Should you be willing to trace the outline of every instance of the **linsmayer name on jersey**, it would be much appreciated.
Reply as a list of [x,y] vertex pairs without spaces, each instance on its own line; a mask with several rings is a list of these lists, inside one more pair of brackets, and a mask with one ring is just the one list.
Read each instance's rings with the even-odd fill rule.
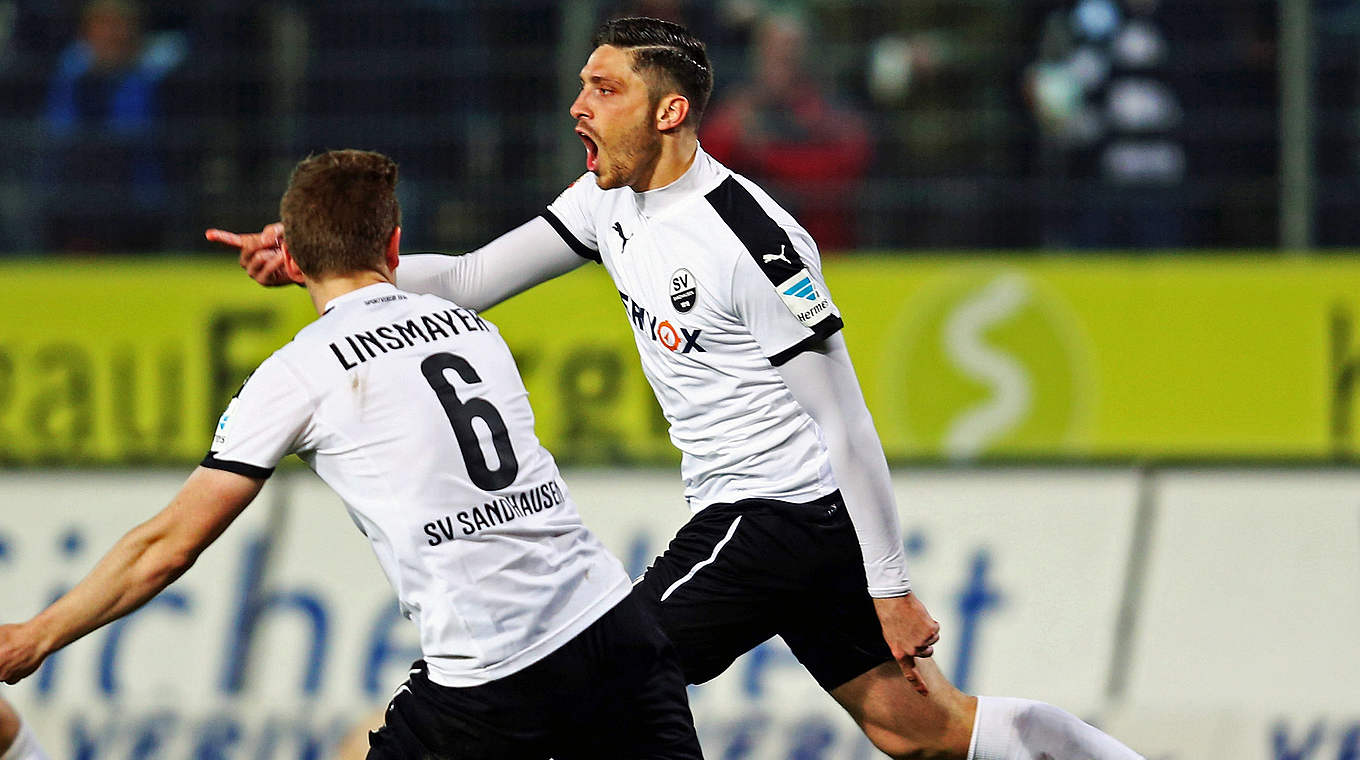
[[791,277],[776,286],[784,303],[804,326],[812,328],[836,312],[828,295],[811,276],[807,268],[803,268]]
[[620,289],[619,293],[629,319],[635,330],[674,353],[687,354],[694,352],[707,352],[700,343],[701,329],[690,329],[672,323],[668,320],[660,320],[644,306]]

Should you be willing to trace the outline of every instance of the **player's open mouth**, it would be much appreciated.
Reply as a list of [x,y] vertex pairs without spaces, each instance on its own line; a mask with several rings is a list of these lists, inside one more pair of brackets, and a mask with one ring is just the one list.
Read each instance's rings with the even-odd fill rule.
[[593,172],[597,170],[599,162],[599,150],[596,142],[582,131],[577,130],[576,134],[580,137],[584,144],[586,149],[586,169]]

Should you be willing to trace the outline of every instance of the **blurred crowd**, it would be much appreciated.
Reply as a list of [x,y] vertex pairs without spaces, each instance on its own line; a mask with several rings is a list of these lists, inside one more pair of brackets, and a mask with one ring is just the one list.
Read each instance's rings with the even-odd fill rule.
[[[387,151],[403,165],[406,240],[416,247],[470,247],[534,214],[584,167],[566,115],[592,28],[607,15],[645,14],[683,21],[709,42],[719,84],[700,136],[707,151],[758,180],[797,215],[827,250],[1271,248],[1279,239],[1279,7],[1275,0],[894,0],[555,2],[548,0],[341,0],[325,3],[247,0],[0,0],[0,119],[8,147],[0,161],[0,252],[202,250],[199,233],[207,225],[254,227],[269,219],[288,167],[304,154],[339,146]],[[1360,244],[1357,180],[1360,0],[1309,0],[1313,9],[1318,243],[1328,247]]]

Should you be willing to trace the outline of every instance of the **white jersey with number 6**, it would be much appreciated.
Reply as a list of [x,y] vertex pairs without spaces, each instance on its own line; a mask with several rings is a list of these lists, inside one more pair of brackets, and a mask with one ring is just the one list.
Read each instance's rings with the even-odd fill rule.
[[473,312],[438,297],[405,293],[386,283],[362,288],[330,301],[324,314],[258,367],[221,416],[205,466],[266,478],[283,456],[296,452],[341,496],[358,528],[366,535],[398,597],[403,613],[417,623],[431,679],[446,686],[472,686],[504,677],[539,660],[581,632],[629,593],[630,583],[621,565],[583,525],[552,457],[538,442],[527,394],[512,357],[496,328]]

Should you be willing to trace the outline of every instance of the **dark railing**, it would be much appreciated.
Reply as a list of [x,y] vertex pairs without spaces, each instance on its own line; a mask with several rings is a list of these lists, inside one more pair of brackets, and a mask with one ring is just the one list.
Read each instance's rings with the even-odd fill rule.
[[[156,220],[151,249],[206,250],[199,231],[207,224],[252,228],[274,217],[277,197],[293,162],[311,151],[343,146],[384,150],[403,164],[408,240],[422,247],[467,248],[532,215],[582,169],[566,109],[588,41],[563,37],[621,9],[677,8],[710,43],[719,78],[715,106],[740,95],[759,19],[732,19],[728,3],[350,0],[342,3],[151,3],[142,12],[147,41],[174,39],[183,56],[159,81],[147,123],[136,136],[141,161],[153,163],[158,203],[142,209]],[[1113,240],[1113,247],[1273,247],[1279,243],[1280,182],[1277,3],[1270,0],[1176,0],[1149,16],[1166,49],[1155,77],[1169,86],[1179,115],[1159,129],[1184,154],[1184,172],[1169,186],[1140,193],[1110,184],[1094,168],[1110,134],[1077,151],[1055,143],[1034,117],[1033,64],[1045,60],[1066,65],[1071,53],[1052,41],[1079,5],[1113,8],[1133,19],[1123,0],[919,0],[822,0],[802,9],[809,69],[802,80],[865,119],[873,156],[851,190],[856,229],[849,248],[1030,248],[1086,244],[1064,224],[1123,224],[1143,213],[1174,213],[1176,235],[1167,241]],[[0,1],[0,131],[6,142],[0,164],[0,251],[48,251],[65,247],[115,249],[97,231],[126,224],[136,189],[128,176],[93,171],[126,139],[98,120],[59,136],[51,118],[53,81],[81,24],[74,4]],[[1324,247],[1360,244],[1358,161],[1360,69],[1347,16],[1321,1],[1315,62],[1316,242]],[[52,234],[76,210],[94,220],[90,239]],[[773,177],[757,177],[779,198],[817,192]],[[917,50],[909,62],[893,58],[893,50]]]

